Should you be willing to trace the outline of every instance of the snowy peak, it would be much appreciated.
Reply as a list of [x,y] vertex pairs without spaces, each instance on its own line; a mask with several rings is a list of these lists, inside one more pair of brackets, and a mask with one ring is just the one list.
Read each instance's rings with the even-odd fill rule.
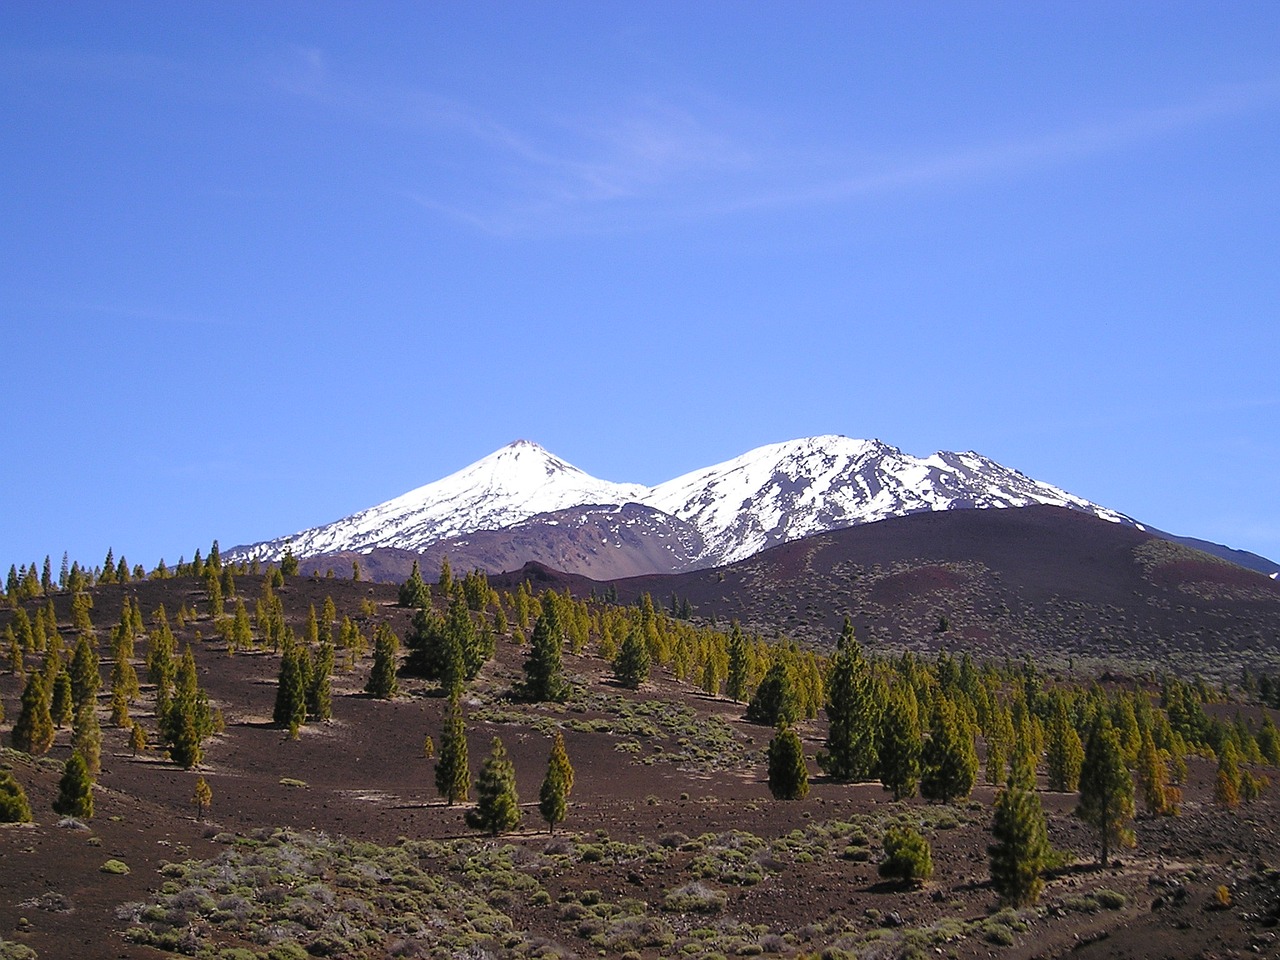
[[440,540],[482,530],[504,529],[534,516],[589,504],[619,504],[639,500],[647,490],[641,485],[616,484],[596,479],[530,441],[518,440],[449,476],[336,522],[234,551],[236,555],[278,560],[288,546],[300,557],[346,550],[362,551],[381,546],[420,551]]
[[975,453],[941,453],[918,459],[878,440],[851,439],[841,436],[822,436],[763,446],[724,463],[696,471],[653,488],[647,503],[694,524],[701,532],[717,564],[742,559],[768,547],[824,531],[921,511],[963,508],[1024,506],[1039,503],[1078,508],[1116,522],[1127,518],[1047,484],[1038,482]]
[[441,541],[485,531],[506,531],[531,518],[590,506],[619,508],[633,502],[665,514],[689,528],[690,542],[701,542],[702,553],[686,562],[704,568],[743,559],[767,547],[830,530],[922,511],[1049,504],[1082,510],[1112,521],[1133,523],[1127,517],[1035,480],[971,451],[916,458],[880,441],[827,435],[765,445],[735,458],[651,487],[602,481],[591,476],[530,441],[518,440],[445,478],[338,521],[283,538],[231,551],[236,558],[278,559],[288,546],[299,556],[390,547],[420,552]]

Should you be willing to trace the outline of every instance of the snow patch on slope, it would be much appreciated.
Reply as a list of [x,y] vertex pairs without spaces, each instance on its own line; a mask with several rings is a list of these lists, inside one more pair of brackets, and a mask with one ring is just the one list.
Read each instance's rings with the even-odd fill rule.
[[827,435],[762,446],[733,459],[692,472],[653,487],[608,482],[594,478],[529,441],[517,441],[450,476],[336,522],[230,552],[234,558],[278,559],[289,546],[298,556],[389,547],[420,551],[439,541],[487,530],[504,530],[540,515],[578,508],[616,508],[635,502],[690,524],[703,541],[697,566],[714,566],[745,558],[770,546],[830,530],[922,511],[967,508],[996,508],[1049,504],[1082,510],[1114,522],[1133,523],[1131,519],[1001,465],[974,452],[941,452],[919,459],[879,441]]

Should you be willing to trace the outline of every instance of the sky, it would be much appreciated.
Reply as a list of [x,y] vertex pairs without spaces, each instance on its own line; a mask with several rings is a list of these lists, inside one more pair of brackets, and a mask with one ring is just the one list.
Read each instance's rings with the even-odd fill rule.
[[322,525],[457,471],[516,438],[533,440],[600,479],[653,484],[776,441],[829,433],[882,440],[914,455],[970,449],[1156,527],[1280,558],[1280,3],[743,2],[105,3],[0,1],[0,404],[9,428],[0,467],[0,564],[121,557],[146,566]]

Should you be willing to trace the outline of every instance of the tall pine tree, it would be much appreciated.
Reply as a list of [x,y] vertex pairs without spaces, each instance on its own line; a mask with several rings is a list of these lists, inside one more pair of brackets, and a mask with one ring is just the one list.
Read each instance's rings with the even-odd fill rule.
[[992,885],[1004,904],[1015,907],[1023,907],[1034,903],[1043,888],[1042,874],[1046,868],[1050,851],[1045,816],[1040,800],[1028,782],[1029,778],[1013,773],[1008,784],[998,795],[995,802],[992,831],[995,842],[988,847]]
[[919,718],[919,710],[915,694],[909,683],[900,681],[892,686],[882,723],[878,764],[879,777],[885,789],[891,791],[895,801],[914,796],[919,781],[923,731]]
[[528,656],[524,664],[525,681],[523,687],[524,697],[534,701],[561,702],[568,696],[568,687],[563,674],[563,635],[553,607],[548,605],[534,624]]
[[517,826],[521,817],[514,768],[499,737],[494,737],[489,755],[484,762],[476,782],[477,798],[476,807],[465,814],[465,821],[474,829],[486,831],[495,837]]
[[466,731],[459,697],[450,697],[440,738],[440,745],[435,770],[435,783],[437,791],[450,806],[457,802],[466,800],[469,792],[470,771]]
[[933,721],[929,737],[922,750],[921,794],[927,799],[946,803],[968,796],[976,780],[978,764],[973,734],[964,718],[960,716],[953,702],[943,696],[935,705]]
[[567,813],[567,801],[574,783],[574,772],[567,754],[562,733],[557,731],[554,737],[551,751],[549,755],[547,772],[540,788],[539,797],[539,812],[549,828],[549,833],[554,833],[556,825],[564,821]]
[[1094,829],[1098,837],[1101,866],[1108,866],[1111,850],[1118,845],[1128,843],[1130,835],[1127,826],[1134,814],[1134,783],[1126,766],[1117,733],[1106,716],[1102,715],[1095,721],[1087,740],[1079,785],[1079,798],[1076,815]]
[[818,763],[832,779],[841,782],[864,781],[875,778],[879,754],[881,704],[876,701],[876,689],[869,666],[855,637],[851,621],[846,617],[828,675],[826,708],[829,724],[826,751],[818,755]]
[[805,798],[809,791],[809,780],[801,740],[792,727],[780,725],[767,748],[768,786],[772,796],[780,800],[800,800]]

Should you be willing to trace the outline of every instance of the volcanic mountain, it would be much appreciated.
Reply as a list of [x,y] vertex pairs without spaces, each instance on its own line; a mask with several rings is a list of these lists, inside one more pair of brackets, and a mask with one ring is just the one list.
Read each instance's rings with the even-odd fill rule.
[[408,564],[407,555],[448,556],[456,566],[499,572],[533,561],[599,579],[713,567],[749,557],[768,547],[832,530],[918,512],[1047,504],[1083,511],[1114,522],[1134,524],[1130,518],[1012,470],[974,452],[937,454],[919,459],[879,441],[828,435],[762,446],[743,455],[651,487],[598,480],[528,440],[517,441],[454,474],[337,521],[229,551],[231,558],[277,560],[288,550],[302,558],[360,556],[390,550],[405,554],[371,559],[392,577]]

